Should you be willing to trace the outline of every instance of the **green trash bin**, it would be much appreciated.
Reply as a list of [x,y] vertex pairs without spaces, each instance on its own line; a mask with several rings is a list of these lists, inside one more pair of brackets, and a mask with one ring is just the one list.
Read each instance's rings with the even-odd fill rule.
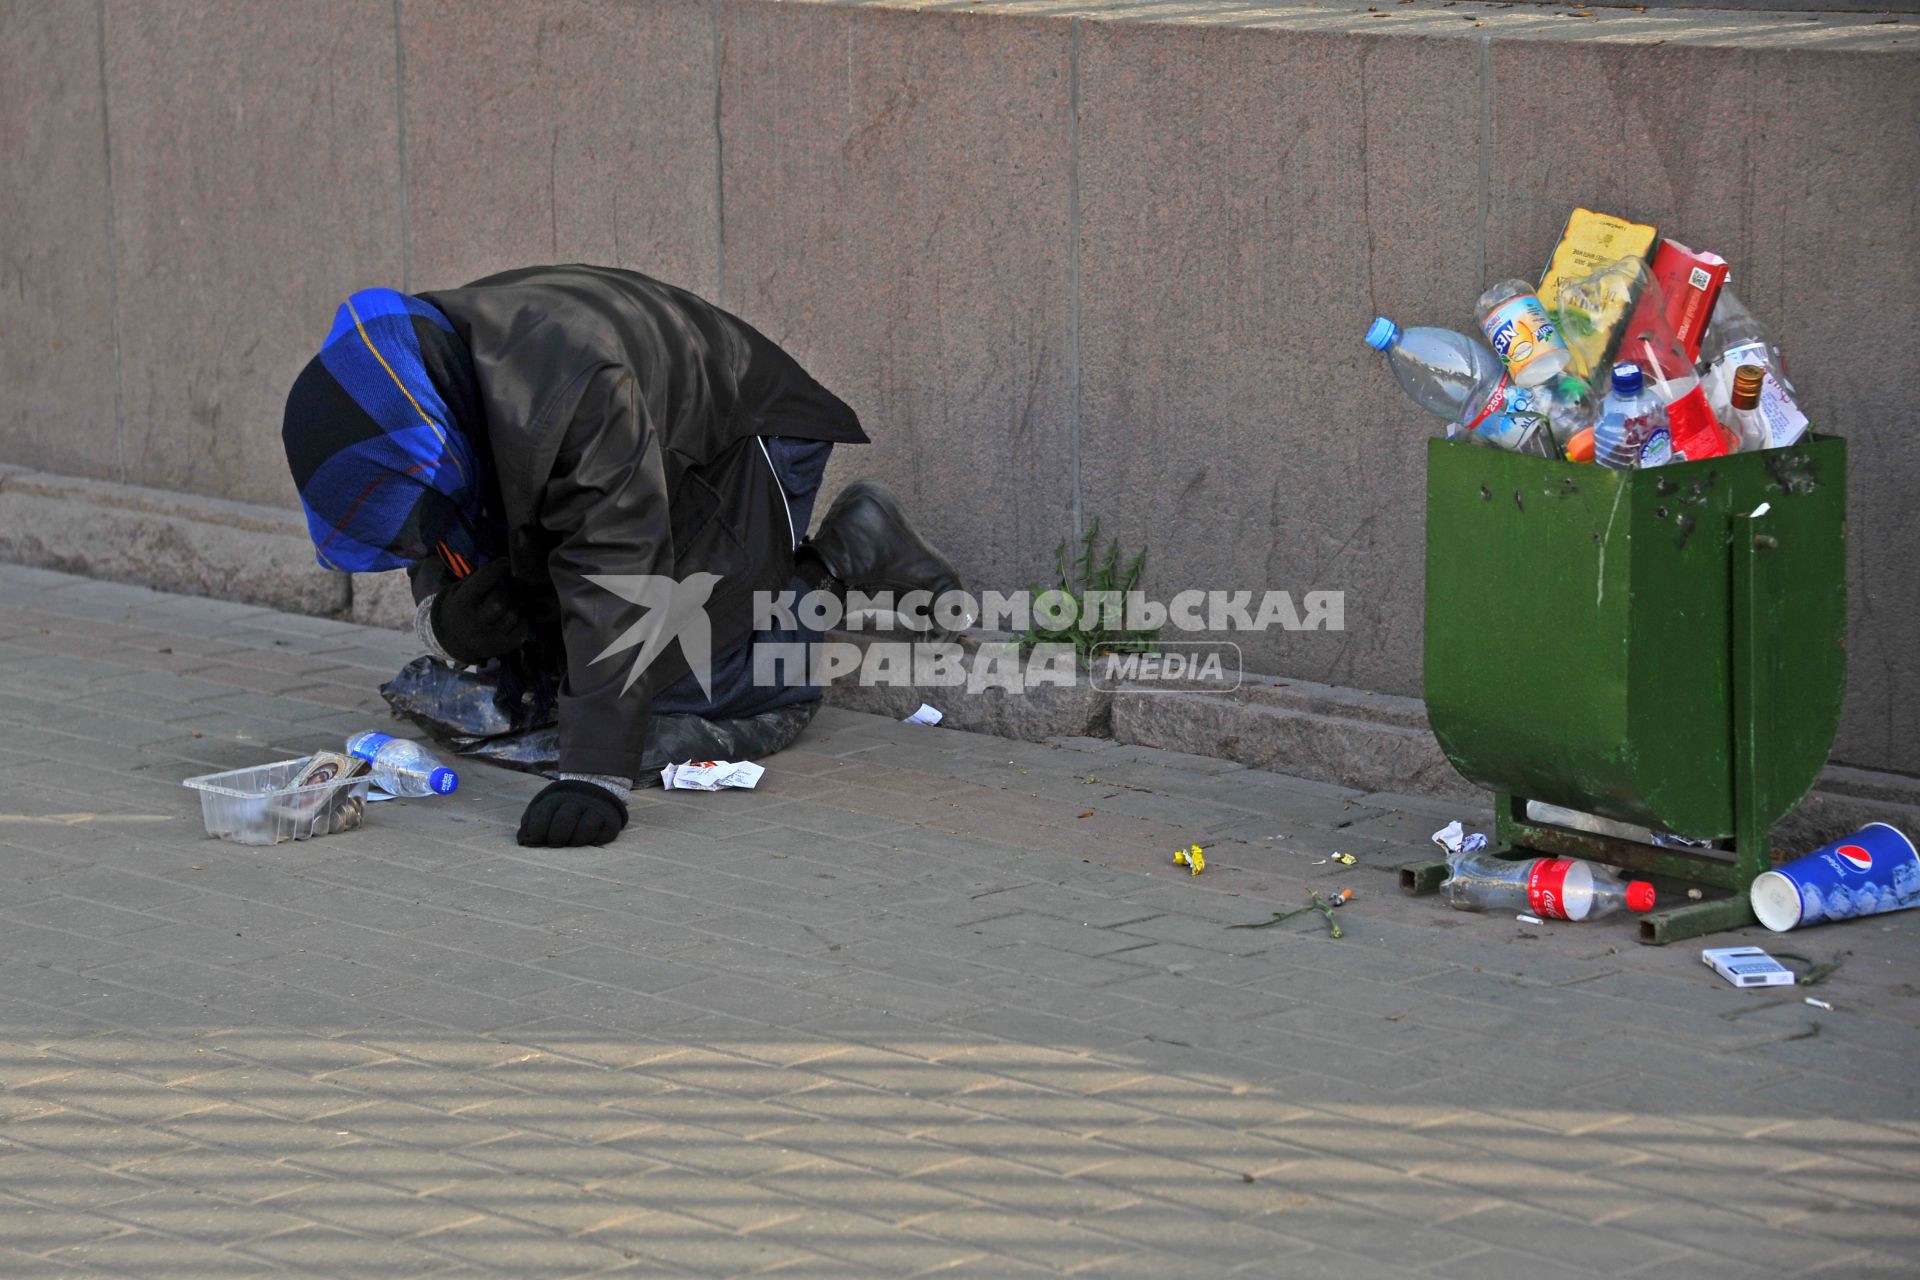
[[[1768,829],[1804,798],[1825,762],[1837,728],[1845,673],[1845,441],[1820,437],[1792,447],[1636,471],[1617,471],[1437,440],[1429,446],[1424,690],[1431,724],[1446,755],[1464,777],[1497,793],[1495,848],[1516,857],[1559,852],[1691,882],[1715,891],[1715,899],[1642,918],[1642,940],[1662,942],[1748,923],[1747,887],[1771,862]],[[1532,799],[1715,845],[1693,851],[1606,838],[1528,821]],[[1430,892],[1444,876],[1444,862],[1405,868],[1403,887]]]

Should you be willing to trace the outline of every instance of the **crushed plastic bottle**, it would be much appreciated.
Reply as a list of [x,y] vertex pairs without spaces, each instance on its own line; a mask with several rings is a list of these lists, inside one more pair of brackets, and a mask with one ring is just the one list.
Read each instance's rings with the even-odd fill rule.
[[1401,328],[1383,316],[1373,321],[1365,337],[1369,346],[1385,355],[1398,384],[1417,405],[1460,426],[1459,434],[1482,444],[1544,456],[1558,456],[1548,432],[1542,430],[1547,421],[1544,399],[1535,388],[1515,386],[1491,351],[1467,335],[1431,327]]
[[1652,910],[1657,898],[1653,884],[1643,881],[1625,881],[1616,873],[1581,860],[1561,858],[1510,860],[1487,851],[1458,855],[1449,859],[1450,877],[1441,887],[1450,905],[1456,910],[1529,912],[1544,919],[1595,920],[1627,911],[1638,913]]
[[1517,386],[1532,387],[1551,382],[1567,369],[1572,357],[1532,285],[1516,278],[1495,284],[1479,298],[1475,313],[1484,334]]
[[459,781],[455,771],[441,764],[432,754],[415,742],[371,730],[350,736],[345,745],[346,754],[370,762],[375,785],[389,794],[400,797],[414,797],[451,793],[457,789]]
[[1658,466],[1671,461],[1671,447],[1665,412],[1658,398],[1644,386],[1640,366],[1624,361],[1613,368],[1611,389],[1606,397],[1593,436],[1594,461],[1605,468],[1628,469]]

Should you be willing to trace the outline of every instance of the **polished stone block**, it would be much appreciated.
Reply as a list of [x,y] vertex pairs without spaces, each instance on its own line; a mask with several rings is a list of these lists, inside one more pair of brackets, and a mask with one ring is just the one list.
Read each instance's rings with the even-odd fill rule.
[[1044,571],[1071,522],[1071,327],[1068,26],[1064,22],[991,19],[979,15],[802,5],[722,4],[726,304],[788,348],[859,412],[875,443],[837,452],[829,484],[871,474],[895,487],[929,536],[949,552],[971,584],[1008,588]]
[[94,6],[9,0],[0,6],[0,144],[9,177],[0,183],[0,400],[0,456],[9,462],[101,478],[119,478],[121,465],[115,398],[116,363],[112,322],[112,265],[108,239],[108,192],[99,62],[99,30]]
[[111,150],[128,479],[136,483],[274,504],[295,499],[278,434],[287,388],[328,331],[335,307],[355,288],[397,284],[402,276],[400,172],[392,5],[376,0],[324,0],[262,7],[237,1],[169,6],[126,1],[106,6],[106,71],[112,126]]
[[448,288],[496,271],[540,263],[581,261],[632,268],[707,295],[717,284],[713,19],[705,0],[636,4],[576,0],[530,5],[476,5],[452,0],[406,0],[402,5],[411,284],[418,289]]

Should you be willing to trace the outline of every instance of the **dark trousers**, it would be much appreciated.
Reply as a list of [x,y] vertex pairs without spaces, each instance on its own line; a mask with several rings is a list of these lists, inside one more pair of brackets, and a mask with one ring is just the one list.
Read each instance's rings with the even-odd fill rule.
[[[755,685],[753,678],[753,655],[757,645],[773,643],[808,643],[819,640],[819,633],[802,628],[758,631],[714,654],[710,671],[711,697],[688,675],[660,692],[652,703],[655,714],[693,714],[709,719],[736,719],[821,698],[820,687],[803,683],[769,687]],[[816,500],[833,447],[832,443],[771,436],[758,441],[785,497],[795,544],[808,533]],[[789,585],[801,595],[809,589],[797,576]]]

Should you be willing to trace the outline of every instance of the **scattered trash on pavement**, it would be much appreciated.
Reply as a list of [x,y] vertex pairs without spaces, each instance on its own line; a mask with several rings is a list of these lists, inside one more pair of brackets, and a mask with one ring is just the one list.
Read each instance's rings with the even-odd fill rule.
[[1580,921],[1598,919],[1624,911],[1647,912],[1655,906],[1655,888],[1646,881],[1624,881],[1614,872],[1580,860],[1561,858],[1511,860],[1485,852],[1456,854],[1450,861],[1450,877],[1440,886],[1453,908],[1466,911],[1523,910],[1544,918]]
[[708,761],[668,764],[661,772],[663,790],[717,791],[723,788],[753,789],[764,774],[764,767],[750,762]]
[[1202,847],[1195,843],[1188,849],[1174,851],[1173,864],[1188,867],[1191,875],[1198,876],[1204,871],[1206,863]]
[[323,752],[312,756],[185,779],[183,785],[199,792],[206,834],[243,845],[268,845],[341,833],[359,827],[364,816],[364,798],[372,777],[339,753]]
[[1835,1006],[1827,1001],[1813,997],[1806,997],[1802,1003],[1820,1009],[1828,1011],[1833,1011]]
[[1432,834],[1432,841],[1451,855],[1476,852],[1486,847],[1488,841],[1485,835],[1478,833],[1466,834],[1461,821],[1455,820]]
[[1354,866],[1358,859],[1353,855],[1336,851],[1331,855],[1331,860],[1346,866]]
[[1352,899],[1354,895],[1352,889],[1343,889],[1326,900],[1322,900],[1316,891],[1309,891],[1310,905],[1287,911],[1274,913],[1268,920],[1255,923],[1228,925],[1227,928],[1249,930],[1270,928],[1303,915],[1319,910],[1325,916],[1331,928],[1330,937],[1337,938],[1342,937],[1342,932],[1332,913]]
[[353,735],[346,740],[345,749],[348,755],[369,763],[375,784],[390,795],[412,797],[452,793],[460,785],[457,773],[444,765],[420,743],[383,733],[368,731]]
[[1746,946],[1702,949],[1701,960],[1733,985],[1740,988],[1761,988],[1794,985],[1794,974],[1760,948]]
[[1525,913],[1517,913],[1515,919],[1519,922],[1530,924],[1539,925],[1544,924],[1544,920],[1540,917]]
[[1324,915],[1329,925],[1331,938],[1338,939],[1343,936],[1341,927],[1334,917],[1334,911],[1352,898],[1351,890],[1342,890],[1329,901],[1323,901],[1317,892],[1311,890],[1309,895],[1315,908]]
[[1795,961],[1809,966],[1806,972],[1799,976],[1798,986],[1811,986],[1822,982],[1840,968],[1851,951],[1843,951],[1829,961],[1817,963],[1808,957],[1790,953],[1779,953],[1777,959]]
[[928,704],[922,703],[916,711],[903,719],[902,723],[929,725],[939,725],[944,718],[943,713]]
[[1784,932],[1803,925],[1882,913],[1920,905],[1920,854],[1907,836],[1886,823],[1873,823],[1854,833],[1755,878],[1750,890],[1751,907],[1762,924],[1776,932]]

